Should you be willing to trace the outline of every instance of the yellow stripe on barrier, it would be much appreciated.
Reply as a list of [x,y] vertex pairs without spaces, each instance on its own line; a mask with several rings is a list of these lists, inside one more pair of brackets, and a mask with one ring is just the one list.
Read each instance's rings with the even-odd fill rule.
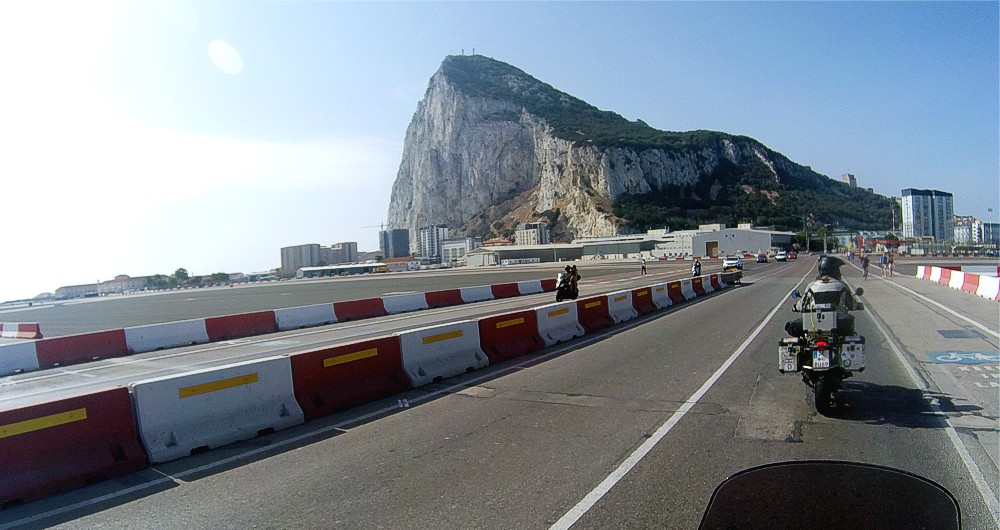
[[645,296],[650,294],[651,293],[647,290],[642,290],[644,291],[639,291],[639,292],[635,294],[640,297]]
[[324,368],[352,362],[363,359],[378,356],[378,348],[372,348],[352,353],[324,359],[323,364]]
[[680,286],[680,284],[679,282],[675,282],[675,283],[668,284],[670,288],[675,288]]
[[623,295],[619,297],[615,297],[614,302],[620,302],[625,300],[628,298],[627,295]]
[[593,301],[595,302],[590,302],[585,304],[584,307],[585,309],[589,309],[593,307],[597,307],[602,305],[602,301]]
[[553,311],[548,313],[548,317],[553,317],[568,313],[569,312],[569,308],[568,307],[564,307],[564,308]]
[[258,381],[258,373],[244,375],[222,380],[205,383],[179,389],[179,396],[181,399],[214,392],[230,388],[252,384]]
[[78,421],[86,420],[87,416],[86,407],[69,411],[18,422],[2,426],[0,426],[0,439],[45,429]]
[[423,338],[423,344],[427,345],[433,343],[463,336],[463,331],[461,330],[454,331],[437,335],[429,336]]
[[663,287],[657,287],[656,289],[655,287],[655,292],[660,292],[664,291],[665,288]]
[[499,329],[511,326],[519,325],[525,322],[523,317],[519,318],[496,323],[496,329]]

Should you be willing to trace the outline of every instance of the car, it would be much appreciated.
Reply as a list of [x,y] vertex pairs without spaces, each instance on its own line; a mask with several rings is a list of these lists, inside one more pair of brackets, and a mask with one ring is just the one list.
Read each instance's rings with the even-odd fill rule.
[[790,259],[797,259],[797,253],[795,252],[788,252],[787,254],[787,258]]
[[766,254],[762,253],[761,253],[759,254],[758,254],[756,259],[757,263],[766,263],[768,262],[768,258]]
[[726,256],[723,262],[723,270],[725,271],[731,269],[743,270],[743,265],[742,258],[738,256]]
[[779,251],[775,256],[775,260],[778,261],[787,261],[788,257],[788,254],[784,251]]

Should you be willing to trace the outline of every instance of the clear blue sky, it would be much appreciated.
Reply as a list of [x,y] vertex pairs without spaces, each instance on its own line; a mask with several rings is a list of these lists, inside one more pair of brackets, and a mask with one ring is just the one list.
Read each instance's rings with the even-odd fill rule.
[[953,192],[956,212],[986,219],[989,206],[1000,220],[998,2],[587,3],[95,2],[20,1],[0,4],[0,60],[6,66],[0,90],[0,222],[5,236],[0,271],[0,300],[28,297],[66,285],[187,269],[193,274],[261,271],[280,265],[280,246],[357,241],[361,250],[377,250],[377,228],[362,228],[384,222],[407,126],[430,78],[446,55],[476,52],[510,63],[541,80],[590,103],[665,130],[710,129],[751,136],[795,161],[835,178],[849,170],[862,186],[893,197],[909,186]]

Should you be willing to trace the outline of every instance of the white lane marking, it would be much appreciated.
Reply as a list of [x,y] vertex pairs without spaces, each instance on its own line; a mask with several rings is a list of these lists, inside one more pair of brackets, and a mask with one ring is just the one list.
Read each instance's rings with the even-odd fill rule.
[[964,321],[990,334],[996,338],[1000,339],[1000,333],[989,328],[947,307],[942,304],[927,297],[915,291],[888,279],[879,277],[869,276],[872,278],[883,281],[900,289],[918,298],[943,310],[951,315]]
[[[34,523],[75,510],[82,509],[163,484],[168,484],[180,479],[235,462],[270,451],[276,451],[290,445],[333,431],[342,430],[352,425],[396,411],[401,407],[392,405],[358,416],[353,416],[345,421],[264,446],[172,475],[166,475],[154,467],[146,468],[164,477],[131,487],[25,518],[0,526],[1,530]],[[585,337],[576,342],[558,347],[548,353],[525,359],[506,367],[467,379],[453,385],[407,400],[411,406],[426,401],[434,399],[441,395],[454,393],[457,389],[464,389],[473,384],[518,370],[527,365],[540,363],[569,351],[585,347],[605,338],[611,332],[617,333],[625,331],[645,323],[646,319],[641,318]],[[665,315],[674,312],[677,308],[672,307],[656,314]]]
[[[703,397],[762,331],[786,302],[788,296],[784,296],[763,321],[706,382],[683,403],[673,415],[663,424],[607,477],[554,524],[550,528],[550,530],[563,530],[568,529],[593,507],[596,503],[636,466],[697,403]],[[796,287],[809,275],[808,271],[800,280]]]
[[[1000,502],[995,494],[990,488],[982,472],[958,436],[948,417],[941,409],[937,400],[925,398],[935,414],[944,418],[947,426],[945,431],[968,471],[994,520],[1000,520]],[[928,393],[930,389],[912,367],[901,349],[891,337],[888,331],[874,310],[869,309],[869,305],[865,304],[872,320],[895,354],[897,359],[902,365],[914,384],[921,392]]]

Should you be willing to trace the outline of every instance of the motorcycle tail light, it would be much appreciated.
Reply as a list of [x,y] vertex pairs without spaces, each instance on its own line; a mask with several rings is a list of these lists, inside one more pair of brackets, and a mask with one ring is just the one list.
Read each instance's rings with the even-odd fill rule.
[[826,341],[817,341],[815,344],[816,349],[820,351],[824,351],[828,349],[828,342]]

